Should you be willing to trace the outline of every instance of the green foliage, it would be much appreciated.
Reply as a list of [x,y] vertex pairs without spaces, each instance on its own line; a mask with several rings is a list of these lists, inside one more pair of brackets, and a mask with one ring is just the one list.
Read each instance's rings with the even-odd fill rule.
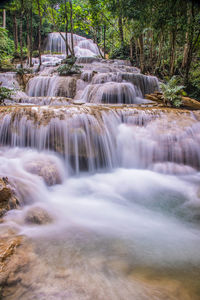
[[33,72],[33,70],[29,68],[18,68],[17,70],[16,68],[16,73],[20,75],[28,74],[32,74]]
[[124,60],[128,58],[129,56],[129,51],[130,53],[129,46],[127,45],[119,45],[119,47],[117,47],[114,49],[113,50],[110,55],[110,58],[113,59],[122,59]]
[[164,101],[174,107],[180,107],[182,103],[182,95],[184,95],[184,91],[183,90],[184,86],[181,86],[177,85],[177,80],[176,76],[173,76],[168,82],[167,84],[161,84],[161,89],[162,89]]
[[60,76],[68,76],[74,74],[80,74],[81,72],[81,68],[83,67],[75,64],[61,64],[63,65],[59,66],[57,70]]
[[11,99],[11,95],[13,94],[13,90],[9,89],[5,87],[0,87],[0,104],[2,104],[5,99]]
[[5,29],[0,27],[0,68],[3,69],[9,69],[12,67],[10,61],[10,59],[13,57],[11,56],[14,51],[14,43],[8,36],[8,31]]
[[39,51],[38,50],[34,50],[32,53],[32,57],[37,58],[39,57]]
[[65,59],[62,61],[62,64],[67,64],[71,66],[73,66],[75,64],[76,60],[76,58],[74,57],[69,57]]
[[186,90],[189,96],[190,97],[196,99],[200,101],[200,63],[198,60],[198,62],[192,65],[192,70],[190,74],[190,79],[188,84],[187,85]]

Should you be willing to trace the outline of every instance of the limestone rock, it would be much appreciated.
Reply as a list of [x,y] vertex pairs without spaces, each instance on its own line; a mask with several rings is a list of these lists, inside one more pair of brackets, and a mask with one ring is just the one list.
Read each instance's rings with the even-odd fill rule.
[[29,173],[35,174],[42,177],[47,185],[50,186],[62,183],[62,179],[57,166],[53,161],[49,160],[38,160],[34,161],[31,161],[26,163],[25,167],[26,171],[31,172]]
[[9,184],[8,179],[3,177],[4,178],[0,178],[0,217],[2,217],[8,210],[15,209],[19,206],[19,202],[17,198],[14,193],[14,192]]
[[[187,109],[192,110],[200,110],[200,102],[197,101],[197,100],[187,97],[183,97],[182,95],[182,104],[181,106]],[[162,98],[162,93],[158,92],[156,92],[152,94],[147,94],[145,95],[145,99],[151,100],[156,102],[160,104],[163,104],[163,106],[168,106],[166,102],[165,104]]]
[[32,224],[43,225],[51,223],[53,220],[51,216],[49,215],[47,211],[40,207],[31,207],[27,212],[25,218],[25,222],[29,224]]

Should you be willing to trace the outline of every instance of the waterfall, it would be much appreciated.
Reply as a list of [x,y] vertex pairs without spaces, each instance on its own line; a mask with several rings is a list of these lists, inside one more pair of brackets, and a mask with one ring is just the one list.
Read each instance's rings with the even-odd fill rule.
[[32,97],[51,96],[64,97],[68,97],[73,98],[75,94],[76,90],[76,80],[75,78],[67,77],[55,76],[51,77],[45,76],[37,76],[29,80],[29,82],[27,88],[27,94]]
[[83,100],[87,102],[96,103],[100,103],[127,104],[142,103],[142,100],[136,98],[142,96],[137,89],[132,84],[128,83],[122,83],[108,82],[104,84],[96,84],[87,86],[82,97]]
[[12,72],[9,72],[5,73],[0,73],[0,86],[2,86],[10,89],[19,88],[19,82],[18,84],[16,73]]
[[[70,76],[59,76],[57,66],[65,56],[65,44],[59,33],[50,33],[48,37],[45,50],[52,53],[41,56],[43,64],[38,74],[24,75],[26,86],[25,90],[19,90],[5,105],[0,107],[0,177],[14,195],[21,205],[20,209],[5,210],[0,207],[0,212],[3,216],[0,223],[1,243],[6,245],[1,252],[2,262],[0,285],[0,294],[5,300],[26,299],[82,299],[137,300],[158,299],[199,300],[200,240],[199,224],[200,211],[200,112],[166,107],[160,104],[144,99],[145,94],[159,91],[159,83],[156,77],[141,74],[139,69],[131,66],[128,61],[112,60],[102,60],[98,55],[98,47],[90,40],[74,35],[75,52],[78,57],[76,63],[82,66],[81,73]],[[0,73],[0,80],[4,86],[19,88],[16,73]],[[68,34],[69,44],[72,37]],[[0,193],[4,196],[1,186]]]

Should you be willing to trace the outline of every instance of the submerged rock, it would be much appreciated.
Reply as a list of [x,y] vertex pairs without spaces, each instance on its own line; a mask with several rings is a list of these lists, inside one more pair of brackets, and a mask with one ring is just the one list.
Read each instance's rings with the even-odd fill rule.
[[8,211],[12,209],[16,209],[19,205],[19,201],[16,197],[14,192],[9,184],[8,178],[3,178],[0,178],[0,217],[1,217]]
[[53,218],[49,215],[47,211],[40,207],[31,207],[27,212],[25,218],[25,222],[29,224],[32,224],[43,225],[51,223],[53,220]]
[[25,167],[26,171],[39,176],[42,177],[45,182],[48,186],[50,186],[63,183],[62,182],[62,177],[60,173],[60,171],[56,163],[56,162],[44,158],[43,160],[42,158],[34,161],[29,161],[25,163]]

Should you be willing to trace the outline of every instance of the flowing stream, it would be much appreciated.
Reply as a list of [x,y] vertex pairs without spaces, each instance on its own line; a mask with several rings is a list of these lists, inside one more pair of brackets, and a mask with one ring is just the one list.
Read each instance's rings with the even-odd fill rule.
[[[99,53],[96,45],[91,41],[78,36],[74,37],[76,53],[79,58],[78,63],[82,65],[82,74],[69,77],[58,76],[54,63],[56,55],[52,52],[64,52],[63,41],[57,33],[51,33],[47,41],[46,50],[51,51],[52,55],[44,55],[40,74],[29,79],[24,92],[18,91],[14,99],[16,105],[0,107],[0,177],[8,177],[23,205],[21,209],[8,212],[0,226],[1,231],[11,230],[20,236],[25,236],[24,246],[18,249],[18,259],[25,264],[13,274],[4,292],[4,299],[9,300],[49,299],[92,300],[144,300],[148,299],[162,300],[167,299],[198,300],[200,296],[199,280],[200,274],[200,112],[155,107],[153,103],[144,99],[144,95],[159,90],[157,77],[141,75],[139,70],[122,61],[105,61],[96,57]],[[45,212],[43,225],[26,222],[34,209],[41,209]],[[18,87],[18,82],[14,73],[0,74],[0,81]],[[49,67],[45,62],[45,56],[49,59]]]

